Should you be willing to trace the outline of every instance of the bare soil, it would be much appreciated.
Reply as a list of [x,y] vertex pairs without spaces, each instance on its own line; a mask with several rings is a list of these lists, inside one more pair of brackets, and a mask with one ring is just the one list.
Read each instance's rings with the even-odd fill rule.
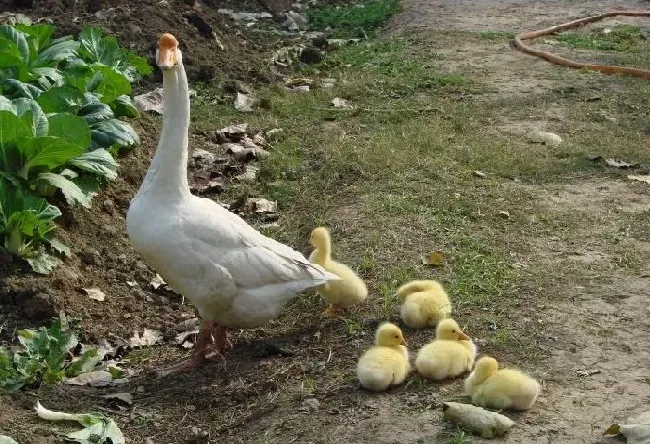
[[[333,443],[344,442],[411,443],[442,442],[442,434],[455,431],[440,422],[440,402],[458,397],[462,383],[426,384],[416,378],[404,388],[377,395],[359,390],[354,376],[355,360],[372,339],[369,335],[349,336],[343,322],[323,319],[315,308],[319,302],[312,296],[298,298],[283,317],[265,327],[235,334],[235,346],[224,363],[210,363],[195,373],[158,380],[151,374],[154,368],[180,360],[188,354],[168,344],[131,353],[130,384],[116,389],[94,389],[65,386],[47,387],[14,395],[1,395],[0,429],[20,442],[39,444],[61,442],[56,433],[65,427],[37,420],[32,409],[37,398],[50,409],[69,411],[109,410],[131,443]],[[531,355],[517,364],[544,382],[542,396],[532,411],[511,416],[518,423],[504,443],[606,443],[600,435],[609,424],[644,410],[649,406],[650,330],[650,239],[646,233],[635,233],[631,216],[650,208],[650,189],[644,184],[601,177],[589,181],[567,182],[545,187],[508,182],[514,196],[528,196],[525,204],[510,213],[518,225],[510,239],[511,254],[518,260],[520,275],[509,316],[530,349],[514,352],[478,347],[503,359]],[[136,193],[156,145],[161,121],[146,116],[137,123],[143,145],[120,160],[120,178],[95,198],[93,210],[67,211],[58,236],[72,247],[73,257],[47,277],[36,276],[15,264],[2,264],[0,287],[2,340],[13,337],[16,328],[40,325],[60,310],[81,318],[83,341],[128,339],[134,330],[149,328],[167,331],[194,312],[175,293],[150,290],[149,283],[154,274],[130,248],[124,221],[130,198]],[[536,29],[616,8],[645,9],[645,1],[494,0],[476,1],[405,0],[403,13],[394,18],[389,28],[392,33],[413,32],[446,57],[440,63],[449,71],[477,76],[492,89],[478,100],[500,103],[531,101],[530,114],[518,115],[505,111],[492,130],[503,133],[523,134],[532,128],[551,130],[572,125],[572,98],[538,103],[533,99],[555,88],[571,86],[580,89],[583,98],[608,87],[604,76],[584,78],[516,51],[503,42],[482,41],[466,35],[468,31],[512,31]],[[160,6],[157,0],[145,0],[137,3],[122,1],[111,2],[118,15],[101,25],[142,54],[153,56],[151,44],[161,32],[171,31],[187,44],[192,81],[235,79],[254,82],[270,80],[263,64],[275,43],[246,33],[236,34],[233,26],[215,12],[221,2],[196,9],[180,1],[169,1],[170,7]],[[25,12],[34,17],[47,16],[66,34],[95,19],[85,1],[72,4],[45,1]],[[115,391],[131,391],[135,396],[134,406],[111,411],[103,395]],[[214,30],[227,49],[223,51],[186,19],[188,14],[199,14]],[[357,218],[352,205],[342,206],[332,213],[332,220],[355,223]],[[538,222],[527,215],[535,213],[560,222],[556,231],[538,229]],[[108,295],[104,302],[91,301],[80,289],[98,286]],[[406,331],[414,350],[430,338],[431,332]],[[365,319],[362,307],[355,312],[370,333],[380,319]],[[193,149],[211,146],[203,134],[192,134]],[[291,356],[279,356],[260,340],[272,341]],[[193,427],[209,432],[208,439],[192,441]],[[640,269],[622,266],[630,255],[643,264]],[[321,405],[312,412],[302,402],[314,396]],[[0,11],[9,9],[8,3],[0,3]],[[460,309],[460,318],[473,315]],[[625,225],[630,236],[620,236]]]

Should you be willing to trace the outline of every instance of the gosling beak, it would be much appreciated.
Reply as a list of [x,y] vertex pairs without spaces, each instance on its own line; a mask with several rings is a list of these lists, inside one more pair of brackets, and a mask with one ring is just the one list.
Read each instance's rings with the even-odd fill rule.
[[403,336],[402,339],[400,341],[400,345],[407,346],[407,343],[405,338]]
[[176,53],[178,46],[178,41],[174,36],[168,33],[164,33],[160,38],[158,42],[158,47],[156,55],[156,62],[159,68],[164,70],[173,68],[177,64]]
[[459,339],[462,340],[471,340],[471,338],[463,332],[461,330],[458,335]]

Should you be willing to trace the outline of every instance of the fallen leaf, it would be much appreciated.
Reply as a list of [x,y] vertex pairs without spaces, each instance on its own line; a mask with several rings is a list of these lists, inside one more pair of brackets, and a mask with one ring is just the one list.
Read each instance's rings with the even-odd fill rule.
[[510,217],[510,213],[508,211],[502,210],[498,212],[498,215],[506,219]]
[[94,371],[81,374],[73,378],[69,378],[65,380],[66,383],[72,385],[87,385],[97,387],[107,386],[111,384],[113,380],[113,378],[110,372],[102,370],[98,371]]
[[252,211],[256,213],[274,213],[278,211],[277,205],[277,201],[270,201],[266,199],[262,198],[248,198],[246,203],[248,208]]
[[65,436],[66,440],[78,443],[79,444],[94,444],[98,443],[105,444],[109,443],[114,444],[125,444],[125,440],[123,435],[116,423],[112,419],[104,418],[102,420],[87,427],[79,431],[70,433]]
[[102,396],[106,399],[111,400],[115,399],[123,402],[128,405],[132,405],[133,401],[133,397],[131,393],[125,392],[121,392],[119,393],[115,393]]
[[331,102],[334,107],[337,108],[351,109],[352,107],[348,102],[347,100],[341,98],[335,97]]
[[236,179],[242,182],[253,182],[255,181],[260,170],[259,167],[254,166],[250,165],[246,165],[244,173],[235,176],[235,180]]
[[627,178],[631,180],[639,181],[644,182],[650,184],[650,175],[628,175]]
[[646,444],[650,443],[650,410],[628,418],[625,424],[612,424],[603,434],[607,436],[615,436],[621,434],[625,436],[628,444]]
[[302,86],[297,86],[292,88],[294,91],[302,93],[309,93],[310,91],[310,86],[306,85],[300,85]]
[[163,114],[164,99],[163,88],[156,88],[156,89],[147,93],[135,96],[133,101],[136,108],[137,109],[142,112],[149,111],[153,111],[159,114]]
[[129,287],[133,288],[138,286],[138,285],[137,281],[127,280],[126,283]]
[[585,377],[600,373],[601,373],[601,370],[591,369],[588,369],[584,370],[580,370],[576,371],[577,375],[580,376]]
[[225,191],[226,187],[223,179],[219,178],[208,180],[197,177],[199,183],[190,189],[200,194],[215,193],[220,193]]
[[253,110],[252,106],[255,104],[255,99],[250,96],[238,92],[235,99],[234,105],[235,109],[241,112],[252,112]]
[[563,142],[562,138],[558,135],[554,133],[542,131],[534,131],[528,135],[528,139],[532,142],[539,143],[555,147],[559,146]]
[[619,168],[632,168],[638,166],[638,163],[630,163],[619,159],[609,158],[605,159],[605,163],[609,166]]
[[429,253],[422,256],[422,263],[425,265],[429,265],[438,267],[444,265],[444,257],[442,253],[443,252],[431,252],[433,253]]
[[205,163],[213,163],[215,160],[215,155],[212,153],[204,149],[196,148],[192,154],[193,159],[201,161]]
[[129,344],[132,348],[143,346],[150,346],[162,341],[163,337],[162,333],[159,331],[145,328],[141,337],[136,330],[133,335],[129,340]]
[[83,290],[87,295],[89,298],[100,302],[105,300],[105,293],[100,290],[101,289],[95,288],[83,288]]
[[474,176],[482,178],[485,178],[486,176],[486,174],[480,171],[473,171]]
[[181,331],[192,330],[196,328],[200,323],[200,319],[195,317],[193,318],[187,319],[184,321],[180,323],[175,325],[174,328],[175,330],[180,332]]
[[[184,345],[184,344],[190,336],[198,334],[199,330],[200,329],[193,329],[195,330],[191,330],[183,332],[182,332],[176,335],[173,341],[176,345]],[[188,348],[192,348],[190,347],[185,347]]]
[[261,133],[260,133],[253,135],[252,142],[255,144],[259,146],[264,146],[266,145],[266,141],[264,137]]
[[245,136],[248,128],[248,123],[243,123],[241,124],[231,125],[221,129],[216,132],[221,135],[230,139],[234,139],[239,140]]
[[235,159],[241,162],[246,162],[257,159],[262,159],[267,157],[271,154],[269,152],[259,147],[253,148],[245,148],[235,154]]
[[468,430],[484,438],[491,438],[505,435],[508,431],[516,423],[507,417],[499,413],[490,411],[473,405],[453,402],[443,402],[443,419],[449,421],[453,422],[459,426]]
[[156,290],[162,286],[166,285],[166,283],[163,279],[159,274],[156,274],[152,280],[150,282],[151,287],[155,290]]

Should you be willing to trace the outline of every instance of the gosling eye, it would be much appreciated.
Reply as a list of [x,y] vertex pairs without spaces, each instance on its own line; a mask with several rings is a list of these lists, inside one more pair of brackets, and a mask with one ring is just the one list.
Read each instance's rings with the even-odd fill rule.
[[399,339],[399,336],[397,335],[393,336],[397,339]]

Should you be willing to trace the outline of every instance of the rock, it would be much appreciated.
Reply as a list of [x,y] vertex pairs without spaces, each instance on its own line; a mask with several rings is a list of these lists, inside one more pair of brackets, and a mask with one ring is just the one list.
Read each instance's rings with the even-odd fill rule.
[[306,47],[301,51],[300,56],[300,61],[306,64],[315,64],[319,63],[323,60],[324,56],[320,50],[315,47]]
[[80,253],[80,258],[82,262],[88,265],[98,265],[101,261],[101,257],[99,252],[95,249],[89,249]]
[[235,109],[241,112],[252,112],[255,104],[255,99],[251,96],[237,92],[234,104]]

